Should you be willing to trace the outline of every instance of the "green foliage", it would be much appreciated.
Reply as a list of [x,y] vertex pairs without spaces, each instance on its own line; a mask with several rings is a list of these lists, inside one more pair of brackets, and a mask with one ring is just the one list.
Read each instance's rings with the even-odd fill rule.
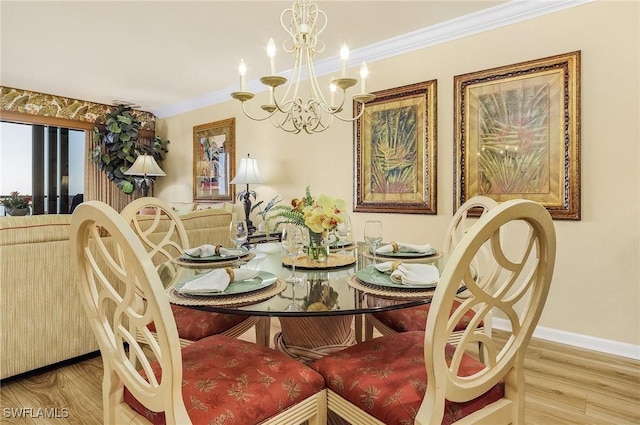
[[263,220],[263,222],[266,218],[267,213],[277,204],[283,200],[278,198],[277,194],[276,196],[269,201],[266,206],[262,210],[262,205],[264,201],[260,201],[252,206],[251,211],[252,212],[257,209],[258,209],[258,213],[257,214],[261,216]]
[[416,191],[417,171],[416,167],[417,159],[417,112],[416,107],[403,107],[376,112],[372,116],[372,153],[371,168],[372,179],[371,190],[375,193],[412,193]]
[[128,194],[133,193],[136,188],[136,182],[133,176],[128,176],[124,174],[140,154],[152,155],[158,161],[162,161],[168,151],[167,146],[170,142],[159,137],[154,137],[152,146],[138,144],[139,132],[141,123],[131,112],[131,108],[120,105],[107,116],[104,132],[98,126],[94,127],[94,138],[97,142],[95,149],[90,154],[91,159],[102,170],[106,173],[108,178],[116,184],[119,189]]

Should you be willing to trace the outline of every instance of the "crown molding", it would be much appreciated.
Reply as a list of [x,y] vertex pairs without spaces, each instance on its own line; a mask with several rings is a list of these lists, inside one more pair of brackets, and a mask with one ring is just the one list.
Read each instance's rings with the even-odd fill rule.
[[[448,42],[472,35],[553,13],[592,2],[593,0],[562,0],[548,1],[515,0],[475,13],[460,17],[363,47],[350,52],[350,60],[353,64],[365,61],[369,63]],[[152,111],[159,118],[165,118],[231,100],[230,94],[237,88],[227,88]],[[320,76],[329,74],[340,68],[340,61],[338,56],[334,56],[315,63],[316,75]],[[247,90],[255,92],[261,92],[267,89],[257,79],[247,82]],[[291,74],[290,69],[283,74]]]

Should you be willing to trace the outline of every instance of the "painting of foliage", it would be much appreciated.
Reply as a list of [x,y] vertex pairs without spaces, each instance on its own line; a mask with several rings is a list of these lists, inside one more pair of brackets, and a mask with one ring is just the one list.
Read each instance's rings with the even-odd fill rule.
[[375,212],[413,214],[436,214],[436,186],[437,90],[437,80],[430,80],[374,92],[375,99],[366,103],[366,109],[362,110],[362,105],[354,101],[354,116],[358,117],[354,125],[355,171],[354,212]]
[[525,193],[549,193],[549,89],[547,84],[482,95],[478,97],[479,108],[478,112],[479,132],[478,171],[479,193],[484,194]]
[[455,164],[454,211],[473,196],[484,195],[502,203],[512,199],[528,199],[542,204],[554,219],[580,220],[581,199],[580,170],[580,73],[581,51],[574,51],[557,55],[454,76],[454,148]]
[[372,151],[371,164],[371,192],[376,193],[413,193],[417,191],[417,132],[416,128],[417,106],[407,106],[375,112],[372,116],[371,123],[372,128],[371,147]]

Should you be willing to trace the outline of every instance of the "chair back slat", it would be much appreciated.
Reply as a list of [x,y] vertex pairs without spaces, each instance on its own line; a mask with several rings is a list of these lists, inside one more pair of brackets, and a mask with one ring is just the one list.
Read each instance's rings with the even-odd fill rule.
[[[175,323],[166,294],[155,267],[146,251],[127,222],[112,208],[100,201],[89,201],[77,207],[72,217],[71,236],[80,276],[78,283],[82,301],[101,350],[104,366],[103,398],[115,398],[115,402],[105,404],[104,423],[114,423],[115,415],[114,406],[123,402],[123,390],[125,386],[137,400],[152,411],[165,411],[167,423],[189,423],[181,392],[182,369],[180,347]],[[135,338],[137,332],[148,332],[147,327],[151,321],[155,323],[157,339],[148,338],[153,355],[147,355]],[[155,377],[150,364],[157,360],[161,370],[161,379]],[[137,292],[141,293],[145,301],[141,309]]]
[[[429,378],[427,393],[420,410],[436,412],[445,399],[457,402],[468,401],[480,396],[501,381],[507,381],[507,398],[511,396],[523,400],[523,371],[524,353],[540,317],[549,289],[554,267],[556,246],[555,231],[551,217],[544,207],[538,203],[526,200],[513,200],[502,203],[481,216],[477,223],[468,230],[451,252],[434,295],[426,326],[425,343],[425,362]],[[506,318],[511,325],[510,337],[503,346],[492,340],[491,336],[477,329],[477,324],[491,311]],[[498,269],[493,284],[488,286],[477,282],[473,263],[479,251],[487,248]],[[480,340],[485,348],[485,368],[468,377],[459,368],[464,351],[476,346]],[[473,307],[476,313],[473,322],[465,329],[452,357],[447,358],[445,351],[447,340],[463,313]],[[522,226],[527,229],[526,239],[520,241],[517,251],[502,236],[504,229],[513,225]],[[468,289],[468,297],[454,314],[449,315],[460,284],[464,284]],[[514,386],[520,388],[519,394],[513,395],[511,390]],[[436,417],[432,423],[440,423]]]
[[143,197],[133,201],[121,211],[121,215],[137,235],[161,276],[165,287],[169,286],[177,277],[178,270],[171,260],[179,256],[190,247],[186,230],[180,218],[170,205],[160,199],[152,197]]

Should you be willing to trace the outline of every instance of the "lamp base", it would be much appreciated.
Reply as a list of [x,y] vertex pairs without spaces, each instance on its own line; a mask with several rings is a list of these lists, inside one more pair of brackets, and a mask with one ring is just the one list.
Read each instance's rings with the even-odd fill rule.
[[247,231],[248,235],[252,235],[256,231],[256,227],[255,227],[250,219],[251,205],[250,197],[250,193],[247,188],[247,190],[243,197],[243,204],[245,215],[245,220],[247,227]]

